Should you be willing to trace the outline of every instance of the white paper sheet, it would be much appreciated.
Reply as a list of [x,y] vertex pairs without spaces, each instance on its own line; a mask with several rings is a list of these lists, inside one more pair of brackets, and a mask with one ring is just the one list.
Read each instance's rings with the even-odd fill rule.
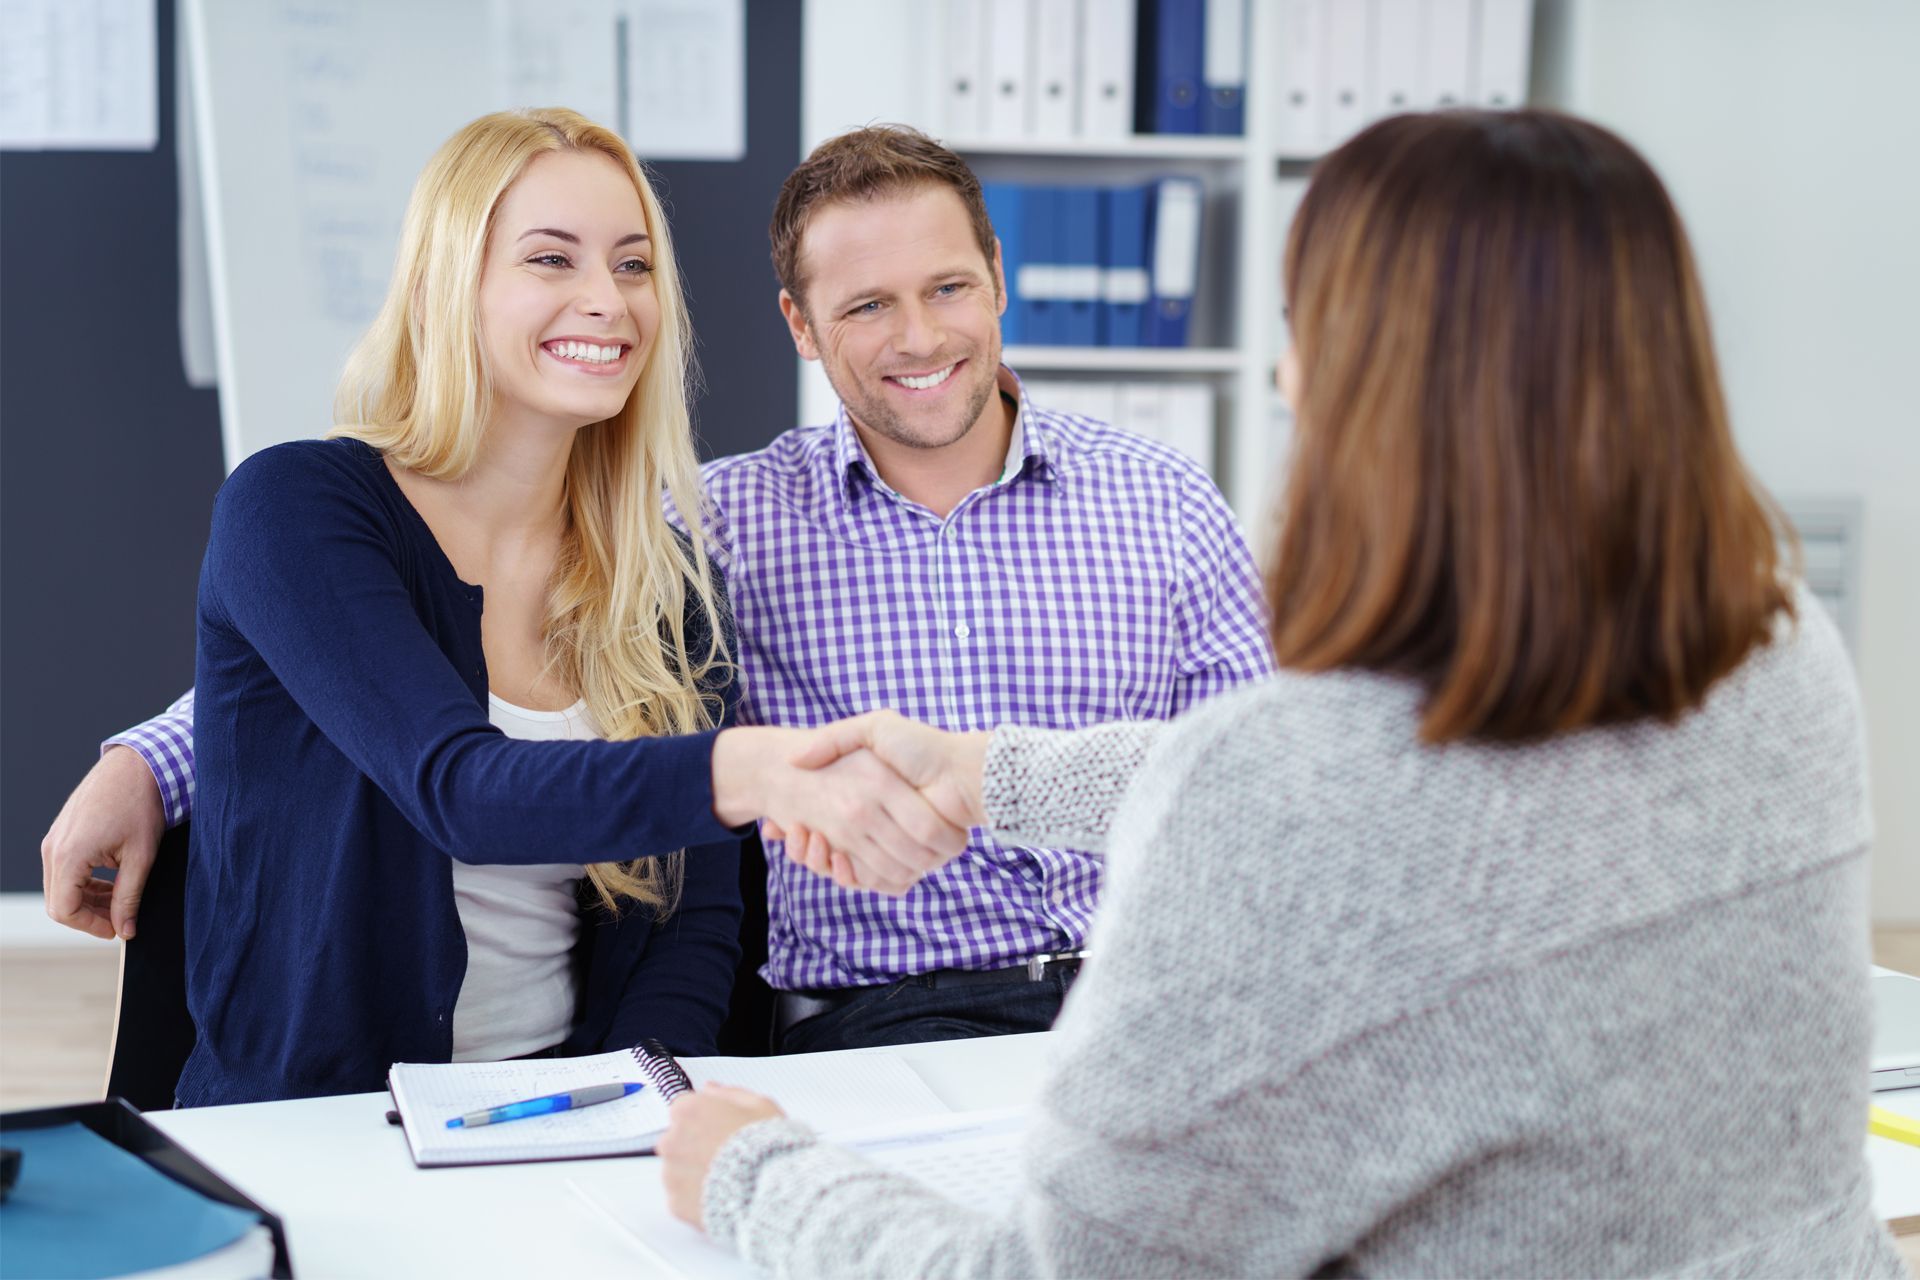
[[717,1244],[703,1232],[673,1217],[668,1211],[658,1162],[648,1159],[639,1172],[567,1179],[571,1189],[641,1250],[672,1273],[693,1280],[757,1280],[765,1274]]
[[744,0],[626,0],[624,32],[625,58],[626,135],[641,160],[680,159],[737,161],[745,155],[745,38]]
[[976,1212],[998,1216],[1011,1208],[1020,1196],[1025,1138],[1032,1118],[1029,1107],[955,1113],[832,1135],[834,1140]]
[[[1031,1111],[1021,1108],[939,1114],[830,1133],[826,1136],[970,1209],[996,1215],[1010,1208],[1020,1192],[1021,1159]],[[568,1180],[572,1190],[656,1260],[688,1280],[751,1280],[764,1274],[669,1213],[658,1164],[650,1160],[637,1172],[587,1175]]]
[[189,387],[209,390],[218,386],[217,349],[213,317],[211,270],[208,256],[206,223],[193,103],[194,77],[190,39],[175,39],[175,139],[178,219],[179,295],[178,309],[182,368]]
[[158,142],[156,0],[0,0],[0,146],[9,149],[86,149],[151,150]]
[[564,106],[617,131],[622,128],[617,86],[620,67],[619,19],[623,16],[616,0],[492,0],[493,97],[501,109]]

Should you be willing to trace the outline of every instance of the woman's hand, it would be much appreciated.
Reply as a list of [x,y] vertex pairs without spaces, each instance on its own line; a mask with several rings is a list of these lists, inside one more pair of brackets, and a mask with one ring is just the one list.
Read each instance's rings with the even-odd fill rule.
[[657,1144],[670,1211],[680,1219],[704,1231],[703,1192],[705,1179],[719,1150],[739,1130],[759,1121],[784,1117],[784,1111],[770,1099],[742,1088],[711,1084],[681,1096],[669,1108],[670,1126]]
[[[873,753],[836,744],[825,750],[814,748],[818,732],[765,728],[725,729],[715,741],[712,763],[715,815],[729,826],[762,817],[780,829],[800,827],[819,834],[841,857],[851,885],[898,896],[966,848],[967,828],[948,819],[940,808]],[[795,760],[804,750],[811,762],[803,768]]]
[[[960,734],[944,732],[885,709],[831,724],[813,732],[810,743],[792,758],[795,765],[805,768],[833,767],[837,762],[871,753],[917,790],[947,823],[962,829],[987,825],[982,791],[985,755],[992,734],[983,732]],[[786,842],[786,856],[848,889],[866,888],[855,861],[824,832],[804,823],[771,821],[764,834]]]

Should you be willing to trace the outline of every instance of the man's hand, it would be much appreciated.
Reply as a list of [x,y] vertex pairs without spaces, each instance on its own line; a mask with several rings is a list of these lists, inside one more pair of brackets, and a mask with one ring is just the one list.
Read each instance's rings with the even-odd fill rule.
[[[147,763],[132,749],[118,745],[108,748],[65,803],[42,842],[43,886],[47,914],[56,922],[103,939],[133,938],[140,899],[165,829],[164,812],[158,786]],[[96,866],[118,869],[112,885],[91,876]]]
[[[987,825],[982,790],[985,756],[991,733],[950,734],[885,710],[844,720],[815,731],[808,746],[792,759],[800,767],[829,767],[848,753],[874,754],[917,790],[947,822],[961,828]],[[785,841],[787,857],[849,889],[862,887],[853,862],[827,835],[803,822],[768,822],[765,835]]]
[[782,1117],[785,1113],[769,1099],[745,1089],[709,1084],[694,1092],[681,1095],[669,1108],[670,1126],[657,1144],[670,1212],[682,1220],[704,1231],[703,1200],[704,1181],[718,1152],[735,1133],[754,1122]]
[[870,752],[836,749],[824,753],[817,767],[800,768],[792,761],[811,742],[812,734],[797,730],[747,728],[724,730],[715,743],[712,766],[716,816],[731,825],[756,817],[768,819],[779,827],[802,827],[817,834],[843,858],[843,884],[898,896],[965,849],[968,831],[950,822],[912,786]]

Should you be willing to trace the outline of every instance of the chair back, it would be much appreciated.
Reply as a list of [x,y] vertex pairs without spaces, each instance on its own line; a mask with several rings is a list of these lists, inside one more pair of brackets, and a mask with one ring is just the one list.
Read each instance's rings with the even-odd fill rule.
[[185,968],[184,929],[189,823],[166,831],[141,899],[135,936],[122,944],[117,1013],[106,1094],[124,1098],[142,1111],[172,1109],[180,1074],[196,1043],[196,1033],[188,1011]]
[[757,831],[742,842],[739,884],[744,907],[740,932],[741,954],[730,999],[728,1016],[717,1037],[720,1054],[732,1056],[767,1056],[772,1050],[775,994],[758,972],[768,957],[769,928],[766,855]]

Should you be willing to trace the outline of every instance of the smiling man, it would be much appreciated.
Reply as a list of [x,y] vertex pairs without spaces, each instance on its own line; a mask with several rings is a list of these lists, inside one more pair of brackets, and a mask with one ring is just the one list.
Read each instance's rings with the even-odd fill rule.
[[[821,362],[843,405],[832,424],[789,430],[760,452],[712,461],[703,470],[713,555],[736,613],[744,724],[811,726],[885,707],[956,732],[1010,724],[1055,728],[1174,716],[1217,692],[1268,673],[1271,663],[1255,568],[1234,519],[1213,482],[1185,455],[1133,433],[1033,406],[1001,359],[999,318],[1007,302],[999,249],[974,175],[957,155],[910,128],[861,128],[823,143],[784,183],[770,228],[781,306],[800,355]],[[801,1051],[1047,1029],[1078,971],[1104,868],[1096,854],[1001,845],[976,832],[966,853],[900,899],[843,890],[768,850],[769,959],[762,973],[778,993],[775,1047]],[[63,809],[44,845],[51,913],[72,927],[108,934],[131,916],[163,825],[188,816],[193,776],[191,697],[119,738]],[[55,906],[54,887],[97,865],[119,865],[108,925],[104,886]]]
[[[811,726],[884,706],[956,731],[1013,723],[1054,728],[1173,716],[1214,693],[1267,673],[1270,663],[1256,574],[1240,532],[1216,486],[1185,456],[1133,433],[1033,406],[1001,359],[1000,316],[1008,302],[999,252],[976,177],[958,156],[915,130],[882,126],[857,130],[822,143],[784,183],[770,229],[781,307],[800,355],[820,362],[843,404],[834,423],[789,431],[759,453],[718,460],[704,468],[717,559],[725,572],[740,635],[744,721]],[[789,1052],[1047,1029],[1077,971],[1103,874],[1098,856],[1073,850],[1005,847],[976,831],[967,853],[901,899],[844,890],[787,862],[769,840],[769,980],[779,993],[777,1045]]]

